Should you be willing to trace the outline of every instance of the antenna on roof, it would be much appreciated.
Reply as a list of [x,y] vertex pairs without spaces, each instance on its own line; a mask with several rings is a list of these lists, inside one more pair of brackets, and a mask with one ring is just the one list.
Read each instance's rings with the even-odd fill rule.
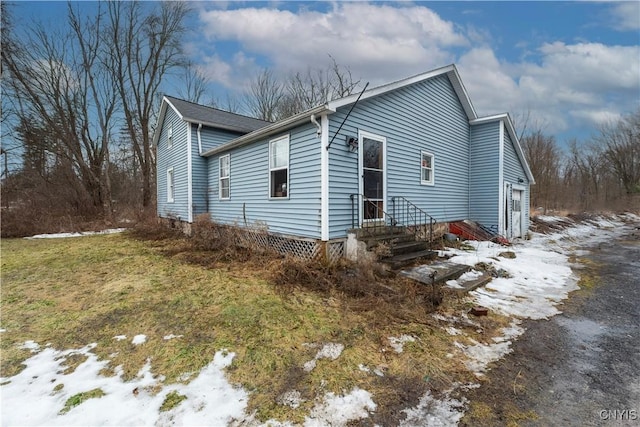
[[367,88],[369,84],[369,82],[367,82],[359,95],[356,100],[352,105],[349,111],[345,117],[326,148],[327,150],[328,151],[338,133],[339,133],[345,122],[350,115],[353,109],[360,99],[363,94]]

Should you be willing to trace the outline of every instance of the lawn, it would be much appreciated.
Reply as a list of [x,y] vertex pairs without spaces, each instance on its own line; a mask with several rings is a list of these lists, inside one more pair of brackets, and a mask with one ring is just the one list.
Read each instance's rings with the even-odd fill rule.
[[[508,321],[495,313],[479,320],[481,327],[461,324],[465,337],[451,337],[431,314],[432,307],[420,303],[408,290],[403,296],[410,302],[385,305],[368,295],[357,298],[342,293],[339,286],[321,292],[292,282],[276,285],[278,273],[294,264],[273,255],[246,255],[241,258],[195,248],[190,240],[176,236],[153,240],[137,238],[131,233],[60,239],[3,239],[2,244],[2,360],[0,376],[7,378],[20,372],[32,352],[20,347],[28,340],[62,350],[98,343],[93,352],[109,363],[101,374],[114,376],[116,367],[122,366],[124,380],[131,379],[150,359],[153,373],[166,384],[189,381],[184,375],[196,373],[212,361],[215,352],[226,349],[237,354],[227,371],[228,381],[242,386],[250,395],[247,413],[255,412],[257,418],[301,422],[319,398],[329,392],[339,394],[357,387],[369,391],[378,405],[372,420],[380,425],[396,424],[401,410],[415,405],[428,389],[436,395],[456,381],[467,382],[474,378],[455,354],[454,340],[465,342],[481,337],[486,340]],[[303,369],[324,345],[333,343],[344,348],[338,360],[319,359],[314,370]],[[466,299],[445,295],[445,301],[437,310],[442,314],[456,314],[468,307]],[[403,352],[394,351],[389,337],[414,336],[415,342],[405,342]],[[294,389],[302,396],[301,405],[286,405],[281,396]],[[147,336],[143,345],[134,345],[131,340],[138,335]],[[74,362],[78,365],[85,360],[81,357]]]

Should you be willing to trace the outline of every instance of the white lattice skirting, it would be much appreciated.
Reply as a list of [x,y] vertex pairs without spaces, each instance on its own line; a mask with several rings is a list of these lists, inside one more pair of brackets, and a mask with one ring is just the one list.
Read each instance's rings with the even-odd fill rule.
[[[252,244],[267,248],[271,248],[284,255],[291,255],[301,259],[308,260],[321,259],[324,255],[329,262],[335,262],[345,255],[344,240],[337,240],[326,242],[326,244],[318,240],[306,238],[301,238],[271,234],[263,231],[252,231],[239,229],[244,244]],[[325,252],[323,255],[323,247]]]

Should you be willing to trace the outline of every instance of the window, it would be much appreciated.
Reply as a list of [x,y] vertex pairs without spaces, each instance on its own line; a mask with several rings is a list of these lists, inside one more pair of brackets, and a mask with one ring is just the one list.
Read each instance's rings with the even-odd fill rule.
[[174,202],[174,172],[173,168],[169,168],[167,171],[167,202],[171,203]]
[[226,155],[219,158],[219,199],[230,199],[230,155]]
[[167,144],[169,149],[170,148],[172,147],[173,137],[173,130],[172,123],[170,123],[167,132],[168,144]]
[[434,185],[434,156],[428,152],[422,151],[421,154],[421,183],[427,185]]
[[289,151],[289,137],[285,136],[276,140],[271,141],[269,147],[270,189],[270,198],[284,198],[288,197],[288,181]]

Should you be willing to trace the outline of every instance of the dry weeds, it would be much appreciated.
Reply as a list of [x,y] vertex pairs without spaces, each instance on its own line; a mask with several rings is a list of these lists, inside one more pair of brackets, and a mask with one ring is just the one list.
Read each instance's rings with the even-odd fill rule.
[[[329,392],[341,394],[357,386],[371,392],[378,407],[370,422],[391,426],[403,417],[398,411],[415,405],[425,390],[442,390],[455,381],[465,382],[472,379],[459,358],[445,357],[454,352],[453,339],[431,315],[430,288],[408,281],[379,276],[372,268],[362,268],[346,263],[331,265],[304,262],[233,243],[234,235],[212,244],[205,239],[206,234],[190,238],[152,223],[130,234],[47,240],[3,240],[2,284],[3,333],[1,375],[6,378],[22,370],[21,363],[32,354],[18,346],[28,339],[60,349],[78,348],[97,341],[96,355],[111,361],[104,375],[112,375],[115,367],[122,364],[125,379],[130,379],[151,358],[152,373],[166,376],[166,382],[187,381],[211,361],[215,352],[224,349],[237,353],[228,372],[231,381],[250,391],[249,413],[255,410],[257,418],[302,421],[318,398]],[[344,350],[337,361],[319,360],[315,369],[306,373],[301,367],[313,358],[319,346],[332,342],[344,345]],[[475,325],[457,325],[474,338],[490,337],[500,324],[495,316],[479,319],[483,332],[479,334]],[[438,311],[446,315],[465,311],[465,299],[445,298]],[[389,338],[408,334],[417,340],[405,345],[405,351],[397,354],[390,346]],[[294,389],[303,399],[298,408],[283,405],[281,395]],[[136,334],[147,334],[147,343],[133,346],[131,340]],[[167,341],[162,337],[171,334],[182,336]],[[127,340],[117,341],[115,335],[127,335]]]

